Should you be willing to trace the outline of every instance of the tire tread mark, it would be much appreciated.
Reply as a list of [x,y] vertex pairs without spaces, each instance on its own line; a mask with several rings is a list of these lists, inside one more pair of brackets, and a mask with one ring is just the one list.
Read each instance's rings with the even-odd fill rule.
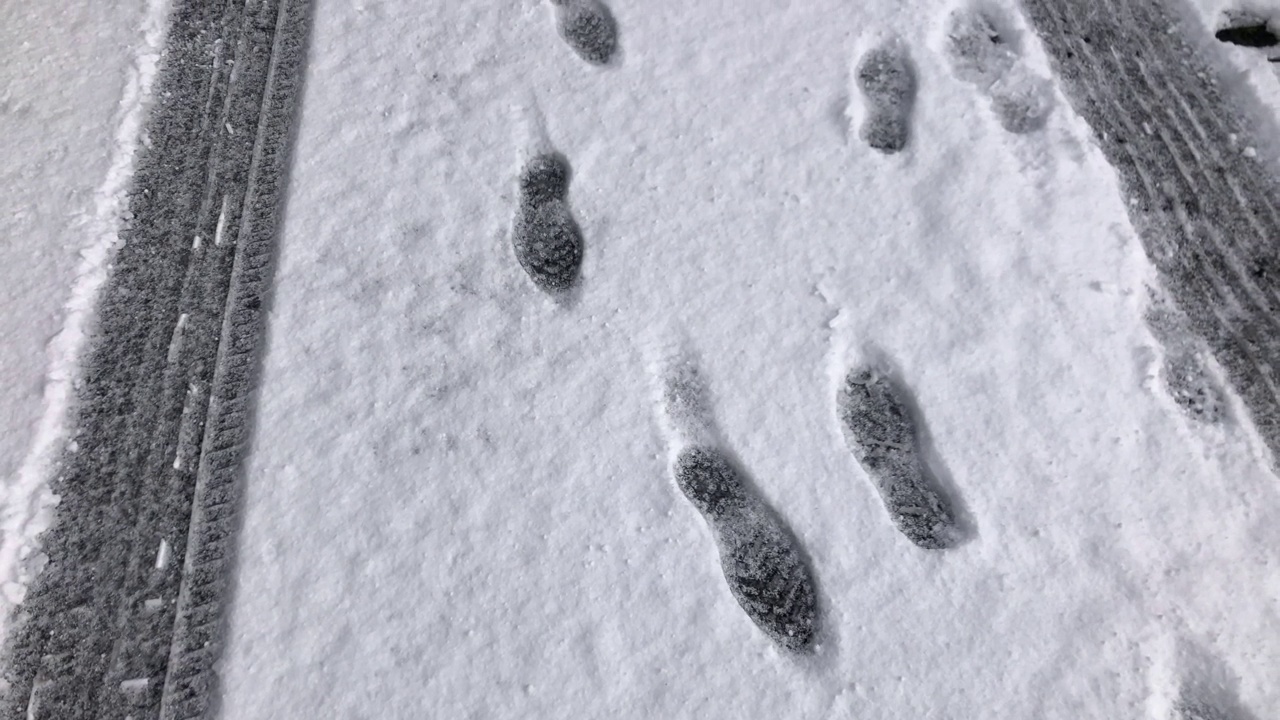
[[[1257,431],[1274,456],[1280,456],[1280,398],[1275,371],[1280,365],[1276,307],[1280,307],[1280,264],[1275,239],[1280,237],[1280,216],[1275,199],[1276,184],[1257,160],[1241,153],[1237,146],[1253,136],[1241,115],[1223,111],[1227,97],[1202,57],[1175,33],[1164,32],[1175,25],[1160,4],[1143,0],[1132,2],[1092,2],[1084,9],[1047,0],[1022,0],[1023,9],[1062,81],[1063,92],[1093,129],[1103,153],[1116,170],[1131,219],[1163,284],[1196,333],[1203,336],[1248,410]],[[1145,126],[1157,131],[1155,138],[1136,131]],[[1148,35],[1158,30],[1159,44]],[[1116,102],[1119,94],[1131,102]]]
[[309,30],[311,0],[269,0],[261,4],[257,28],[270,36],[270,56],[244,202],[241,241],[237,244],[210,398],[211,425],[198,468],[184,570],[184,582],[178,596],[177,616],[160,710],[162,720],[183,720],[204,717],[216,699],[215,664],[221,652],[223,609],[229,597],[228,577],[234,557],[233,537],[238,519],[240,469],[249,436],[250,398],[254,387],[279,216]]
[[[121,227],[122,245],[115,251],[112,275],[100,293],[97,322],[83,364],[71,439],[81,450],[65,453],[50,484],[62,499],[52,528],[41,538],[50,564],[34,583],[15,615],[6,654],[8,687],[0,704],[0,718],[124,718],[138,698],[125,698],[109,684],[114,661],[126,652],[140,659],[133,667],[147,670],[156,641],[142,634],[126,641],[132,593],[138,589],[139,556],[156,552],[154,529],[160,524],[151,502],[181,511],[183,485],[154,474],[158,448],[172,448],[177,442],[185,396],[170,389],[181,371],[167,366],[169,347],[192,266],[206,261],[190,242],[203,216],[194,189],[201,187],[215,149],[204,132],[216,102],[187,105],[189,95],[205,100],[218,97],[218,74],[204,55],[218,27],[236,14],[234,3],[193,3],[172,10],[163,65],[154,87],[149,123],[151,146],[139,148],[128,207],[136,221]],[[173,574],[147,578],[150,585],[173,583]],[[145,625],[164,624],[165,607]]]

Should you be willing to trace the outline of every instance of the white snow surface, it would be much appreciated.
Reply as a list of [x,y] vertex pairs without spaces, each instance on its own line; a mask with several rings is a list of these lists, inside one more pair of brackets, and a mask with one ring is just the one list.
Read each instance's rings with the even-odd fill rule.
[[[1226,683],[1255,714],[1280,706],[1280,485],[1240,417],[1221,429],[1193,424],[1160,392],[1159,351],[1141,319],[1151,270],[1125,217],[1114,175],[1060,94],[1046,129],[1022,137],[1006,134],[972,86],[952,77],[943,54],[943,20],[953,4],[939,0],[718,3],[612,0],[623,56],[613,68],[588,67],[558,38],[549,3],[359,2],[318,3],[247,485],[231,637],[221,665],[225,718],[1134,717],[1166,712],[1181,686]],[[691,347],[710,386],[717,431],[806,548],[821,586],[822,643],[810,659],[779,652],[736,605],[721,576],[710,529],[676,489],[654,400],[653,358],[675,342]],[[894,529],[872,485],[843,443],[834,412],[835,378],[865,353],[889,359],[922,409],[930,447],[977,535],[953,551],[922,552]],[[535,289],[512,256],[509,239],[520,162],[542,141],[560,149],[574,166],[569,201],[587,245],[577,301],[559,305]],[[886,158],[856,140],[862,108],[849,71],[864,48],[895,33],[910,45],[920,89],[908,151]],[[1035,38],[1007,6],[1030,70],[1049,75]]]
[[105,277],[122,212],[145,103],[163,35],[167,0],[115,0],[81,4],[4,3],[0,8],[0,38],[6,53],[0,68],[0,250],[0,533],[0,641],[4,634],[4,620],[41,564],[37,535],[47,527],[55,499],[48,491],[49,472],[64,433],[76,367],[98,287]]

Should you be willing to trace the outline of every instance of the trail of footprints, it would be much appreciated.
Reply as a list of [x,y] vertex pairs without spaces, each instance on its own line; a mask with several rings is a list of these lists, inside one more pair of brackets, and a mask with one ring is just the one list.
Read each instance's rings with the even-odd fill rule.
[[[956,77],[973,85],[987,98],[999,123],[1006,131],[1016,134],[1030,133],[1043,127],[1052,108],[1052,96],[1048,81],[1035,76],[1026,69],[1014,47],[997,29],[992,14],[972,7],[955,10],[948,20],[946,55]],[[863,99],[866,111],[857,135],[871,148],[888,155],[904,150],[908,142],[918,83],[908,48],[900,39],[894,38],[879,44],[866,51],[858,61],[854,71],[854,83]]]
[[[672,474],[678,489],[712,529],[728,589],[750,619],[777,644],[788,651],[803,652],[811,648],[818,629],[816,584],[798,541],[780,516],[761,499],[725,451],[715,429],[706,385],[694,360],[679,355],[658,370],[662,392],[661,410],[674,457]],[[937,550],[956,547],[963,539],[949,501],[928,472],[920,452],[917,424],[901,390],[882,369],[859,365],[850,369],[834,399],[834,409],[850,449],[878,491],[890,518],[904,536],[922,549]]]
[[[813,649],[819,629],[817,584],[803,548],[782,517],[760,496],[725,447],[714,424],[706,384],[690,356],[670,357],[658,371],[660,415],[671,443],[671,473],[676,487],[711,529],[727,589],[750,620],[779,647],[795,654]],[[919,420],[906,388],[881,366],[861,363],[849,367],[834,394],[832,410],[850,454],[882,501],[888,519],[906,539],[922,550],[943,551],[965,541],[952,500],[932,472],[921,446]],[[537,289],[556,297],[577,286],[585,248],[582,233],[567,204],[572,167],[564,154],[545,148],[527,160],[518,177],[519,200],[511,234],[514,256]],[[1042,128],[1051,110],[1049,83],[1025,69],[1013,44],[997,28],[998,18],[971,6],[958,9],[948,18],[946,53],[953,74],[985,95],[999,124],[1010,133],[1025,134]],[[918,82],[910,51],[902,41],[893,38],[868,49],[857,61],[853,79],[866,109],[857,135],[870,149],[887,154],[901,152],[909,142]],[[1226,410],[1222,388],[1206,368],[1203,351],[1178,310],[1154,289],[1146,317],[1151,332],[1164,349],[1163,381],[1170,396],[1192,417],[1210,424],[1221,420]],[[593,65],[609,65],[617,55],[618,33],[613,16],[600,0],[551,0],[558,34],[579,58]],[[1180,698],[1174,714],[1182,720],[1204,720],[1229,717],[1196,697]]]

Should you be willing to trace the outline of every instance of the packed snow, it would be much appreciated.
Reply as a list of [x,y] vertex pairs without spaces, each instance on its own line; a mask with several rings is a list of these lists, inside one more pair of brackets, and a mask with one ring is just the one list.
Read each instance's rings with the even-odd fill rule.
[[[959,74],[948,54],[950,2],[704,4],[609,2],[618,45],[602,63],[566,43],[561,6],[529,0],[504,6],[370,2],[318,5],[258,409],[222,698],[225,717],[994,717],[1132,716],[1164,712],[1203,685],[1221,689],[1255,712],[1278,706],[1279,620],[1280,487],[1235,400],[1221,424],[1197,422],[1162,390],[1162,350],[1144,320],[1155,279],[1128,224],[1113,175],[1060,95],[1035,39],[1010,6],[995,6],[1021,76],[1049,92],[1043,127],[1007,133],[992,99]],[[795,655],[769,639],[735,601],[717,559],[716,532],[678,489],[655,385],[662,348],[681,343],[698,356],[719,440],[802,545],[817,579],[820,631],[812,653]],[[924,457],[974,531],[954,549],[922,551],[896,530],[873,484],[845,443],[835,409],[840,380],[868,356],[889,364],[919,412]],[[512,245],[522,207],[518,179],[529,160],[550,149],[571,165],[565,215],[580,229],[584,251],[573,291],[551,295],[527,275]],[[902,43],[917,83],[906,147],[891,155],[867,147],[858,132],[869,111],[856,78],[859,58],[885,44]]]

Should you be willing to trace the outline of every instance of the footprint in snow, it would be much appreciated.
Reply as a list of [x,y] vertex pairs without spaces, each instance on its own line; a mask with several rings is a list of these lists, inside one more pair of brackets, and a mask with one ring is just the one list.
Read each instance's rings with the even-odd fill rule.
[[1206,682],[1207,678],[1197,678],[1183,684],[1173,705],[1173,712],[1170,720],[1256,720],[1256,716],[1241,704],[1231,684]]
[[1211,654],[1206,648],[1184,640],[1179,642],[1176,663],[1176,673],[1180,677],[1172,689],[1172,695],[1161,720],[1241,720],[1257,720],[1257,716],[1241,702],[1239,695],[1239,677],[1220,659]]
[[1043,128],[1052,107],[1052,95],[1047,81],[1033,75],[1026,69],[1012,46],[998,31],[990,18],[980,10],[970,7],[954,11],[949,21],[947,51],[953,71],[957,77],[973,84],[990,99],[992,108],[1003,128],[1011,133],[1024,134]]
[[1189,319],[1165,296],[1154,288],[1148,288],[1150,301],[1145,317],[1149,330],[1162,347],[1163,363],[1160,374],[1166,392],[1189,417],[1205,424],[1218,424],[1227,417],[1227,404],[1224,390],[1210,370],[1207,362],[1208,352],[1191,329]]
[[1179,702],[1176,708],[1175,720],[1238,720],[1224,713],[1214,706],[1195,700],[1184,700]]
[[673,467],[674,480],[682,493],[703,517],[714,535],[725,580],[733,597],[751,620],[778,645],[794,653],[810,650],[817,634],[817,603],[815,582],[796,539],[776,512],[758,496],[724,453],[711,440],[710,420],[703,405],[705,388],[698,381],[696,370],[686,364],[682,370],[663,377],[664,412],[675,429],[674,442],[694,441],[680,446]]
[[598,0],[552,0],[555,10],[555,19],[559,35],[579,57],[593,65],[607,65],[617,51],[617,26],[608,7]]
[[512,241],[516,258],[535,284],[545,292],[554,295],[571,289],[577,281],[583,256],[583,241],[581,232],[568,207],[567,196],[571,173],[569,162],[558,152],[547,152],[535,156],[526,164],[519,177],[519,206],[513,228]]
[[866,52],[858,63],[855,72],[855,82],[865,99],[867,108],[866,115],[858,135],[872,148],[889,155],[902,150],[908,141],[912,108],[914,103],[917,83],[907,49],[900,41],[889,41]]
[[949,500],[937,487],[937,483],[928,473],[921,456],[916,422],[903,398],[904,394],[882,371],[869,367],[855,367],[849,371],[837,393],[836,410],[848,447],[870,477],[894,523],[913,542],[923,549],[947,549],[960,543],[962,536]]

